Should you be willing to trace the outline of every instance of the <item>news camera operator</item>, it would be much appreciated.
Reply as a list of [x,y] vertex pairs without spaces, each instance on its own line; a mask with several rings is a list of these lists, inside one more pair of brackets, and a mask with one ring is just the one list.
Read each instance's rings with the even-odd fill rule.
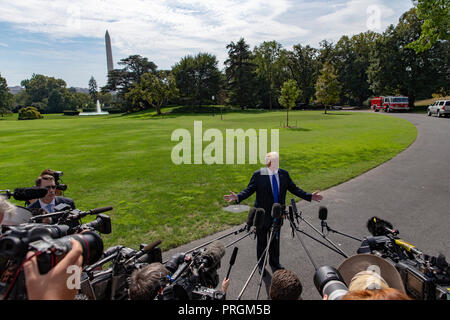
[[[248,185],[244,190],[237,194],[232,192],[228,195],[224,195],[224,200],[228,202],[235,201],[239,203],[246,199],[256,192],[256,199],[254,205],[255,208],[261,208],[265,210],[264,227],[257,231],[257,260],[261,262],[258,269],[262,273],[263,263],[261,258],[267,246],[268,236],[272,222],[271,216],[273,204],[278,203],[284,206],[287,191],[309,202],[314,201],[320,202],[323,198],[318,192],[308,193],[297,187],[291,178],[288,172],[279,167],[279,156],[277,152],[271,152],[266,155],[266,163],[267,167],[254,172]],[[279,263],[280,249],[280,240],[278,236],[270,243],[269,254],[269,263],[273,271],[285,268]]]
[[[68,204],[72,209],[76,209],[75,203],[72,199],[64,197],[56,196],[56,187],[55,178],[51,175],[44,175],[37,178],[36,182],[36,186],[40,188],[46,188],[48,191],[45,197],[38,199],[26,208],[32,211],[32,212],[42,208],[49,213],[55,212],[55,207],[61,204]],[[47,220],[43,222],[48,222]]]
[[[72,249],[68,253],[56,266],[47,273],[43,275],[39,272],[38,264],[35,252],[31,251],[27,253],[25,262],[23,264],[23,268],[25,279],[25,283],[27,291],[27,296],[29,300],[73,300],[77,292],[77,288],[70,289],[68,285],[68,281],[71,274],[67,272],[68,267],[73,266],[81,268],[83,260],[83,251],[82,247],[78,241],[71,240]],[[13,215],[15,210],[13,205],[4,198],[0,196],[0,226],[6,217]],[[11,273],[7,265],[8,260],[4,259],[0,257],[1,282],[8,282],[8,277],[13,277],[16,275]]]
[[269,296],[270,300],[301,300],[301,295],[303,288],[302,284],[299,278],[293,271],[282,269],[283,270],[278,270],[273,274],[269,291]]

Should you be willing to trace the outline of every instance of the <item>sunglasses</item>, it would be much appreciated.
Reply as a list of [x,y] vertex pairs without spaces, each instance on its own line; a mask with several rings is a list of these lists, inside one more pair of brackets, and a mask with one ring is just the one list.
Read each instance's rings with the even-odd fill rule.
[[45,188],[48,190],[52,189],[56,190],[56,185],[54,186],[46,186]]

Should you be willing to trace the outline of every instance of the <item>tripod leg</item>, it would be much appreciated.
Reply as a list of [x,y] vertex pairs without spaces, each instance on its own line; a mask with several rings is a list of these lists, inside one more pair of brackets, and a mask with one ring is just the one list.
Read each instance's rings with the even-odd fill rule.
[[273,227],[270,234],[269,240],[264,253],[264,262],[263,264],[259,282],[258,287],[257,295],[256,296],[256,300],[258,300],[260,291],[262,285],[262,281],[264,273],[264,271],[268,261],[269,252],[270,244],[271,246],[274,231]]
[[262,255],[256,264],[252,271],[243,288],[239,294],[237,298],[237,300],[240,300],[251,279],[256,271],[256,270],[259,265],[259,264],[264,256],[265,255]]

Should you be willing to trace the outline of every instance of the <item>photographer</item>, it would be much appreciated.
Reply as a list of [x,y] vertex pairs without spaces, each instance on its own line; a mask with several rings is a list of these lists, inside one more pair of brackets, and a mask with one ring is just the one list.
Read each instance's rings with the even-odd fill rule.
[[[131,300],[154,300],[163,289],[168,282],[168,278],[171,274],[167,268],[162,263],[152,263],[142,268],[134,271],[131,276],[129,290],[129,296]],[[225,296],[229,285],[230,279],[224,279],[222,283],[222,294]]]
[[373,290],[360,290],[350,291],[340,300],[413,300],[409,296],[402,292],[396,289],[390,288],[383,288],[385,289]]
[[39,199],[27,207],[29,209],[40,209],[40,208],[44,209],[49,213],[55,212],[55,206],[63,203],[70,205],[71,208],[74,209],[76,208],[73,199],[57,196],[56,195],[56,187],[55,178],[51,175],[44,175],[39,177],[36,181],[36,186],[42,188],[47,188],[48,191],[45,197]]

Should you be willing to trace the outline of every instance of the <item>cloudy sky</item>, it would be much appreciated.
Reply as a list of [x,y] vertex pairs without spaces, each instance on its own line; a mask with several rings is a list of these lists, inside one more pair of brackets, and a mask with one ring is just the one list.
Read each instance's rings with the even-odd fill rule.
[[381,32],[390,24],[396,24],[401,14],[412,7],[411,0],[261,0],[60,0],[0,0],[0,74],[7,79],[9,86],[19,85],[21,80],[29,78],[34,72],[64,79],[69,86],[86,87],[92,75],[101,87],[105,84],[107,75],[104,37],[106,29],[110,32],[115,68],[119,60],[133,54],[139,54],[156,63],[159,69],[169,69],[186,55],[206,52],[217,55],[220,70],[227,55],[226,45],[243,37],[252,49],[264,41],[278,40],[286,49],[291,49],[294,44],[310,45],[316,48],[321,40],[337,41],[343,34],[351,35],[370,30]]

